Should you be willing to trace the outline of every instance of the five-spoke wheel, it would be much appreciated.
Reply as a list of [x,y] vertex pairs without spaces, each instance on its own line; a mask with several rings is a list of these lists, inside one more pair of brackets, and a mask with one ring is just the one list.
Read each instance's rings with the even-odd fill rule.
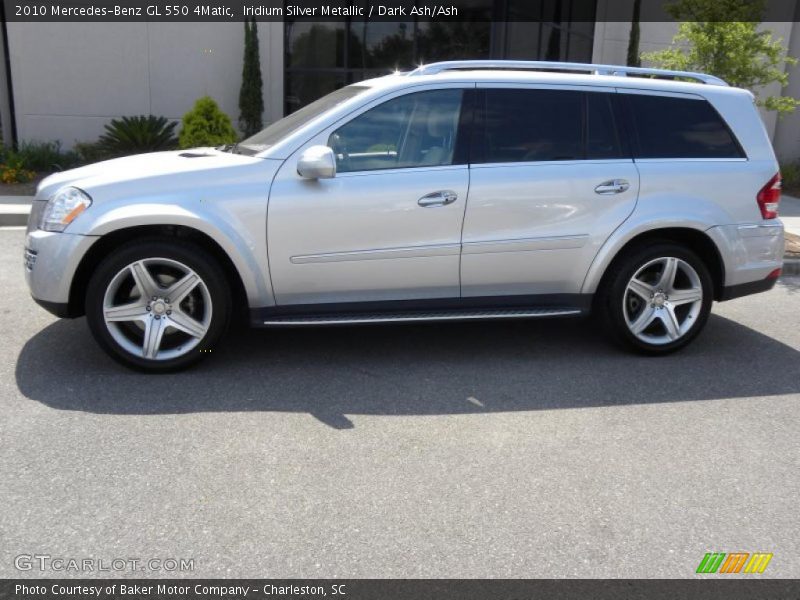
[[628,345],[651,354],[659,354],[676,350],[686,344],[702,329],[710,310],[713,292],[710,275],[704,262],[692,252],[679,246],[667,243],[660,243],[641,248],[621,257],[610,269],[598,298],[598,308],[614,336]]
[[206,334],[213,312],[213,305],[206,285],[196,273],[185,265],[173,260],[162,258],[151,258],[137,261],[121,269],[108,286],[105,293],[103,315],[109,331],[116,341],[130,352],[148,359],[164,360],[185,354],[193,350]]
[[123,247],[101,263],[91,280],[87,295],[87,317],[95,337],[112,356],[127,365],[149,370],[164,371],[184,367],[201,357],[219,337],[227,324],[230,302],[230,295],[223,275],[213,259],[200,248],[185,242],[178,243],[159,240],[150,243],[138,242]]

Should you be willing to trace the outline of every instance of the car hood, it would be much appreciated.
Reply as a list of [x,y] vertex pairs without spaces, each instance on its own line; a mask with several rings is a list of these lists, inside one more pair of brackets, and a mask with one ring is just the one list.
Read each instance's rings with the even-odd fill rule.
[[150,191],[146,189],[159,185],[162,190],[173,189],[177,186],[199,186],[208,177],[218,184],[229,177],[234,179],[265,165],[265,159],[223,152],[210,147],[186,150],[150,153],[109,160],[54,174],[42,180],[37,189],[36,199],[47,199],[63,186],[70,185],[83,190],[93,196],[126,190]]

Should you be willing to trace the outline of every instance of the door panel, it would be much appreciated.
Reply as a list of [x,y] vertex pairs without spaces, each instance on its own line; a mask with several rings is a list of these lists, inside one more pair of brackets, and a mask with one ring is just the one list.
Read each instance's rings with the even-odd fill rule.
[[[618,225],[631,214],[635,205],[639,186],[638,171],[631,160],[588,162],[474,165],[471,170],[470,194],[463,235],[462,278],[462,295],[466,297],[495,295],[579,293],[585,275],[599,248]],[[626,190],[612,194],[600,194],[595,191],[596,186],[615,179],[626,180],[629,185]]]
[[[269,202],[268,239],[271,275],[277,304],[323,303],[457,297],[459,293],[459,265],[460,237],[469,178],[467,166],[455,166],[371,172],[367,174],[346,173],[327,180],[310,181],[299,178],[288,160],[274,182]],[[456,200],[448,204],[424,207],[417,202],[427,195],[441,191],[455,192]]]

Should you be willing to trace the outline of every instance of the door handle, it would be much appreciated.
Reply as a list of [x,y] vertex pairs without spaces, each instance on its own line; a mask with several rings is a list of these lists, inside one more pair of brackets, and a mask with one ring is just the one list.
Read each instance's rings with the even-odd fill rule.
[[623,179],[612,179],[614,180],[609,180],[602,183],[597,186],[594,191],[598,194],[605,195],[616,194],[624,192],[628,190],[630,186],[629,182]]
[[433,207],[451,204],[457,200],[457,193],[451,190],[443,190],[441,191],[433,192],[422,197],[418,201],[419,206],[424,207]]

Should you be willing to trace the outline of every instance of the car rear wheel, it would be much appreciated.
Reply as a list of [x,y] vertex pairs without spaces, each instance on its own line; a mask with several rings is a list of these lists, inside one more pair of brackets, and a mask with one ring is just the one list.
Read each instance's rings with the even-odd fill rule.
[[713,283],[705,263],[691,251],[676,244],[658,243],[632,252],[620,258],[612,267],[600,293],[598,308],[606,328],[616,340],[628,347],[646,354],[665,354],[682,348],[698,335],[707,321],[713,299]]
[[121,247],[102,262],[95,271],[87,287],[86,304],[87,320],[95,339],[110,356],[128,367],[151,372],[167,372],[187,367],[208,354],[227,329],[231,310],[231,296],[225,277],[214,259],[201,248],[188,242],[156,239],[129,243]]

